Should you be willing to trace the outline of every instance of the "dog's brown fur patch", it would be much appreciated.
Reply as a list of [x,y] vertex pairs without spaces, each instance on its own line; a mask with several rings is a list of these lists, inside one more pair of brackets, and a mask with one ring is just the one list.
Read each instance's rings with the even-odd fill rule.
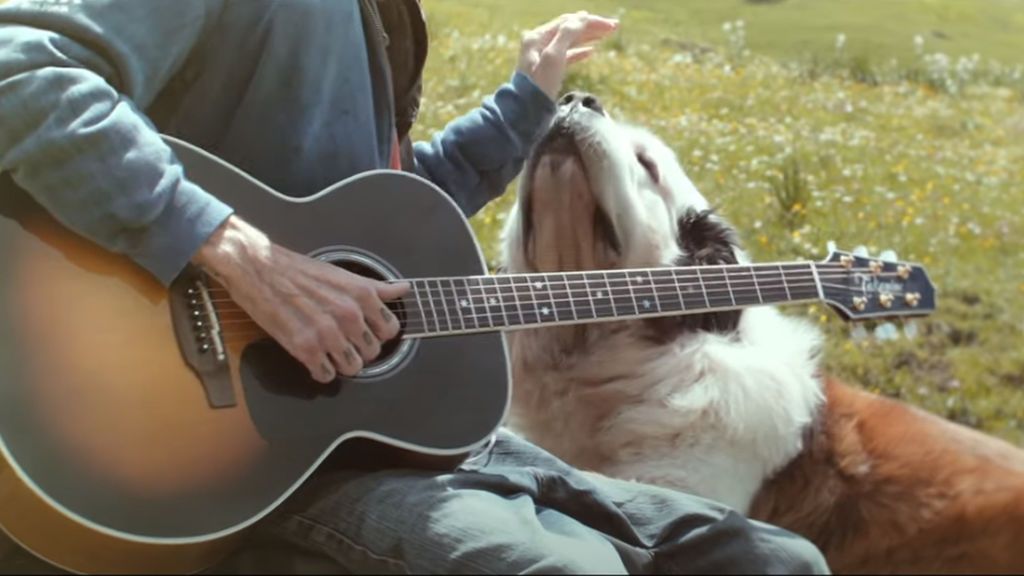
[[783,527],[811,539],[824,553],[836,573],[1024,573],[1024,453],[1013,446],[903,404],[831,381],[826,384],[827,401],[804,451],[762,488],[752,505],[751,516]]
[[614,243],[606,236],[613,233],[605,222],[607,217],[596,202],[579,158],[571,154],[544,155],[537,161],[531,176],[533,180],[528,212],[531,229],[527,235],[526,252],[536,271],[545,273],[606,268],[612,265]]

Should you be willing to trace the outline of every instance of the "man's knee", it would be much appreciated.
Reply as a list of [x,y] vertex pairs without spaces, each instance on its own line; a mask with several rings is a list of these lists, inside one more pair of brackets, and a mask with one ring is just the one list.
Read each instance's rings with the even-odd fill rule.
[[669,562],[680,569],[689,573],[803,574],[827,574],[829,570],[821,552],[809,541],[793,533],[777,527],[751,520],[731,510],[726,510],[720,515],[714,515],[709,507],[707,521],[702,529],[693,530],[685,536]]
[[454,568],[473,567],[486,572],[562,574],[613,574],[626,572],[616,551],[604,538],[577,521],[556,511],[538,508],[529,496],[503,497],[483,491],[467,490],[449,492],[434,508],[430,525],[434,541],[450,543],[451,548],[446,551]]
[[538,546],[536,542],[520,541],[510,541],[508,550],[515,550],[506,561],[492,563],[487,566],[498,573],[536,574],[626,574],[627,572],[622,563],[617,557],[612,558],[602,555],[596,555],[585,549],[574,550],[570,548],[554,548],[543,546]]
[[750,543],[751,563],[755,565],[759,564],[764,567],[764,573],[783,574],[829,574],[830,570],[822,552],[810,541],[796,534],[780,528],[754,521],[747,521],[750,538],[744,538]]
[[830,569],[822,552],[812,542],[798,537],[788,543],[790,554],[790,565],[789,572],[797,574],[830,574]]
[[514,550],[513,559],[504,570],[510,573],[537,574],[626,574],[627,571],[616,551],[608,542],[595,535],[591,537],[587,535],[562,536],[549,533],[522,533],[509,539],[506,543],[509,550]]

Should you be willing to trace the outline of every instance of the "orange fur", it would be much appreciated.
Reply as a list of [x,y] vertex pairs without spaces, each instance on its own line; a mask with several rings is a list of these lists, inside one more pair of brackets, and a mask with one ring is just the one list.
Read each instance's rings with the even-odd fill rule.
[[803,452],[771,480],[763,485],[752,506],[751,516],[804,535],[821,548],[836,573],[1024,573],[1024,452],[1009,444],[955,424],[906,405],[829,380],[826,386],[827,402]]

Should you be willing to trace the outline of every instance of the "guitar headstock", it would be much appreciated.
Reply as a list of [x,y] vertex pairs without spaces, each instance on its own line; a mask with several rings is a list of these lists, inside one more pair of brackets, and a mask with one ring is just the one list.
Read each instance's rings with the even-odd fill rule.
[[847,320],[861,320],[873,318],[922,316],[932,313],[936,307],[936,289],[924,268],[919,264],[899,261],[892,255],[883,254],[878,257],[832,249],[830,255],[818,268],[824,299]]

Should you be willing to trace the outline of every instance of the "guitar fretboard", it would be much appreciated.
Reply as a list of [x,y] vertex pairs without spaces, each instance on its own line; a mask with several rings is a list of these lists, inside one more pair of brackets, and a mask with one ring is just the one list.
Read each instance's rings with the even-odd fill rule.
[[424,337],[519,328],[552,324],[571,324],[604,320],[652,317],[725,310],[767,304],[818,300],[823,297],[816,263],[799,263],[712,266],[611,271],[411,279],[413,291],[406,298],[406,337]]

